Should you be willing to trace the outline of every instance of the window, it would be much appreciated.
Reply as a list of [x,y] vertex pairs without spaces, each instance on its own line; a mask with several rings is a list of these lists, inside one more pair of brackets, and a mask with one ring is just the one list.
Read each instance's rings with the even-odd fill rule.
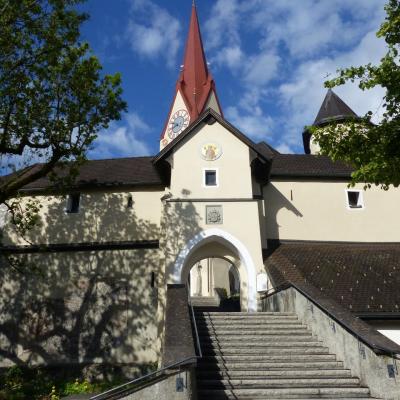
[[133,199],[131,195],[129,195],[127,201],[127,208],[133,208]]
[[74,194],[69,194],[67,200],[67,205],[66,212],[69,213],[77,213],[79,212],[80,200],[80,193],[72,193]]
[[357,190],[348,190],[346,191],[347,199],[347,207],[350,209],[360,209],[364,208],[362,193],[361,191]]
[[217,171],[215,170],[204,170],[204,186],[207,187],[214,187],[218,186],[217,175]]
[[151,272],[150,282],[151,288],[155,288],[156,282],[156,277],[154,272]]

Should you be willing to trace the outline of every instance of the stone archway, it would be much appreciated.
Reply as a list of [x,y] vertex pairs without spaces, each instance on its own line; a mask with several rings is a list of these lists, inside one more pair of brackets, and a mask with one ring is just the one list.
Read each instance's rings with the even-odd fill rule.
[[246,289],[245,297],[247,301],[246,307],[249,312],[257,312],[256,270],[255,265],[249,252],[245,246],[236,238],[227,232],[220,229],[209,229],[201,232],[191,239],[186,244],[177,257],[173,269],[172,279],[174,283],[185,283],[186,281],[188,272],[195,261],[196,253],[202,249],[201,258],[207,257],[208,250],[210,258],[216,254],[212,252],[218,251],[218,247],[226,249],[232,255],[222,255],[225,257],[235,259],[240,262],[240,274],[241,286]]

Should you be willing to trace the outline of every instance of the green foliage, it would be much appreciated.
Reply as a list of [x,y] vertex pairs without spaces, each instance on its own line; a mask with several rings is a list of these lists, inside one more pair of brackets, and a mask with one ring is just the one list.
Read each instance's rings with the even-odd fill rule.
[[363,66],[346,68],[338,71],[338,76],[330,81],[325,82],[325,86],[330,88],[350,82],[357,81],[361,90],[367,90],[376,86],[382,86],[386,91],[383,101],[383,106],[386,110],[380,125],[374,125],[369,122],[372,112],[368,112],[362,121],[351,121],[346,124],[332,123],[328,127],[313,129],[313,136],[321,148],[321,153],[329,156],[335,160],[342,160],[351,164],[355,167],[355,171],[352,175],[352,184],[362,182],[369,186],[373,184],[378,185],[387,190],[390,185],[399,186],[400,182],[400,63],[399,57],[400,35],[400,2],[396,0],[390,0],[385,7],[387,16],[376,35],[385,39],[388,49],[386,55],[382,58],[380,64],[376,66],[370,64]]
[[[78,167],[85,161],[85,155],[99,131],[108,127],[112,120],[119,119],[127,104],[121,99],[121,74],[104,75],[99,60],[91,52],[89,45],[80,41],[80,26],[89,17],[77,10],[77,5],[86,0],[0,0],[0,155],[2,172],[28,166],[34,161],[41,160],[34,168],[25,168],[0,181],[0,204],[6,204],[9,199],[15,198],[22,187],[48,174],[55,184],[68,186],[76,175]],[[28,218],[28,214],[35,214],[31,207],[23,217],[16,211],[15,222],[29,230],[35,222],[35,218]],[[7,204],[10,213],[18,208]]]
[[90,382],[86,379],[82,378],[71,379],[59,377],[55,377],[51,370],[47,370],[39,368],[30,368],[14,366],[10,368],[2,375],[0,375],[0,400],[58,400],[62,397],[74,394],[79,394],[96,393],[107,390],[124,382],[120,377],[116,377],[109,381],[95,382]]
[[88,393],[93,393],[95,390],[96,386],[92,384],[87,380],[78,381],[80,379],[76,379],[75,381],[71,383],[71,382],[66,383],[65,387],[64,392],[67,395],[71,394]]

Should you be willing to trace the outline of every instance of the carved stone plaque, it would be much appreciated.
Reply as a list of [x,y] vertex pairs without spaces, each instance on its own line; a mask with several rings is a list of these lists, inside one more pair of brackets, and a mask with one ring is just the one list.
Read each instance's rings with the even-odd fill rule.
[[212,225],[221,224],[223,223],[223,210],[221,205],[213,206],[208,205],[207,207],[206,205],[206,224]]

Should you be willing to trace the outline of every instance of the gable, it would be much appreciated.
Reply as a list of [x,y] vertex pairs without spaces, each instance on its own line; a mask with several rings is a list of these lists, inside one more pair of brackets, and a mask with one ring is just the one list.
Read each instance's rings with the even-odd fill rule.
[[217,122],[221,125],[233,135],[245,144],[257,154],[263,161],[268,162],[272,161],[266,155],[254,142],[232,125],[220,115],[212,109],[208,109],[183,132],[178,136],[154,157],[153,161],[155,164],[165,159],[172,151],[177,144],[184,140],[188,136],[192,136],[200,125],[211,125]]
[[[195,198],[252,198],[251,152],[248,146],[239,139],[217,121],[212,124],[203,124],[198,126],[191,135],[188,135],[175,146],[169,157],[171,168],[171,191],[175,197],[181,197],[185,193]],[[208,187],[205,183],[205,171],[215,171],[217,178],[217,184],[213,187]]]

